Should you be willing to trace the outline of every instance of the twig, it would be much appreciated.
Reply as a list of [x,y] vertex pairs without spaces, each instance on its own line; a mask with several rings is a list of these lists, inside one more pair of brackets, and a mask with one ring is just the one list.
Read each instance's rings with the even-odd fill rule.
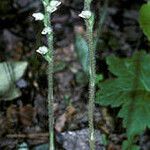
[[32,133],[28,134],[9,134],[5,136],[8,138],[18,138],[16,139],[23,138],[33,139],[44,138],[48,138],[49,134],[50,133]]

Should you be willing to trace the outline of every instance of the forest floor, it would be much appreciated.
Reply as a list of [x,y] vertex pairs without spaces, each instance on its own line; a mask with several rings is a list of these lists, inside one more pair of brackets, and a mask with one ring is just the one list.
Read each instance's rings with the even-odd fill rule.
[[[0,149],[5,150],[11,150],[16,149],[23,143],[27,143],[29,148],[35,150],[46,150],[48,141],[47,91],[46,62],[35,51],[42,43],[46,44],[46,38],[41,36],[40,32],[42,29],[42,23],[33,21],[32,13],[37,12],[42,10],[42,6],[40,0],[17,0],[19,1],[2,0],[0,8],[0,61],[27,61],[28,65],[27,69],[23,77],[16,82],[17,87],[21,90],[22,94],[19,98],[14,99],[10,101],[5,101],[0,99]],[[88,93],[88,81],[79,62],[74,43],[76,32],[85,35],[84,21],[77,16],[83,9],[83,0],[62,0],[62,4],[56,13],[53,14],[52,21],[54,32],[55,65],[54,70],[54,98],[55,102],[54,106],[55,120],[55,140],[56,150],[89,150],[88,139],[88,119],[87,115]],[[98,49],[96,50],[97,72],[98,74],[102,73],[106,79],[109,76],[108,69],[104,58],[111,54],[115,54],[121,57],[129,57],[135,51],[149,47],[139,27],[138,20],[138,14],[140,6],[144,3],[144,0],[124,0],[120,1],[110,0],[107,14],[100,38],[100,43]],[[122,120],[116,117],[118,110],[114,110],[110,108],[104,108],[96,104],[94,115],[94,121],[96,133],[96,150],[101,150],[105,149],[110,150],[121,150],[122,141],[126,138],[124,132],[121,122]],[[146,150],[150,149],[150,140],[149,131],[146,131],[140,138],[140,145],[142,150]],[[94,0],[92,6],[92,10],[95,12],[101,11],[104,1]],[[96,21],[95,30],[99,27]],[[99,19],[99,14],[96,14],[97,20]]]

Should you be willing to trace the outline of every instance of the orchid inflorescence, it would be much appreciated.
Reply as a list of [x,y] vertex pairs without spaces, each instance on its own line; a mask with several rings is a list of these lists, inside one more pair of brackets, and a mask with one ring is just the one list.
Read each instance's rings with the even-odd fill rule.
[[[47,3],[44,1],[43,3],[46,8],[46,11],[50,13],[52,13],[57,10],[57,8],[61,3],[62,2],[55,0],[50,1],[49,3]],[[90,19],[92,15],[91,11],[87,10],[82,11],[79,15],[81,17],[85,19]],[[35,19],[37,21],[39,20],[40,21],[44,20],[44,14],[40,12],[36,12],[38,13],[33,13],[32,15]],[[47,52],[48,54],[48,48],[45,46],[41,46],[43,47],[39,47],[36,51],[37,52],[43,55],[44,53],[44,56]],[[42,30],[41,34],[44,35],[50,34],[52,33],[52,29],[50,27],[46,27]]]
[[[52,13],[57,10],[57,8],[61,3],[62,2],[55,0],[53,0],[48,3],[44,1],[43,3],[45,7],[47,12]],[[43,13],[39,12],[35,13],[32,14],[32,15],[35,19],[37,21],[39,20],[40,21],[44,20],[45,16]],[[49,51],[47,47],[46,46],[42,46],[40,47],[35,51],[41,54],[42,55],[46,55],[48,52]],[[51,34],[52,32],[52,31],[51,27],[46,27],[42,30],[41,34],[44,35]]]
[[48,63],[47,68],[47,72],[48,90],[47,100],[48,102],[48,116],[49,134],[49,150],[53,150],[55,149],[54,142],[54,113],[53,106],[54,102],[53,93],[53,77],[54,69],[53,64],[54,60],[53,39],[53,31],[51,25],[51,14],[55,11],[56,11],[58,7],[61,3],[60,1],[56,0],[41,0],[44,6],[44,13],[39,12],[37,13],[33,13],[33,15],[32,16],[37,20],[43,21],[44,27],[41,33],[42,35],[46,35],[47,36],[47,40],[48,46],[43,46],[39,47],[36,51],[37,53],[41,54]]

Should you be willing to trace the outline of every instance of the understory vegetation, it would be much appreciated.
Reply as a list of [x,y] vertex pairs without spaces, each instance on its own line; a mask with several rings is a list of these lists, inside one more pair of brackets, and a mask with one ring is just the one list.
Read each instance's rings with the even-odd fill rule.
[[150,144],[150,60],[150,0],[133,1],[125,0],[118,1],[112,0],[27,0],[1,0],[0,5],[0,106],[0,149],[35,150],[150,150]]

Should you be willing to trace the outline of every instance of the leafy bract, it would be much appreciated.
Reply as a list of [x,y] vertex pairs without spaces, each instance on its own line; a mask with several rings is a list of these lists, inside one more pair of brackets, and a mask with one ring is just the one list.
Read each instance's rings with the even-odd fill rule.
[[77,34],[75,40],[75,48],[80,62],[85,73],[88,74],[89,70],[88,72],[89,68],[87,67],[89,66],[88,57],[89,53],[88,55],[88,45],[86,41],[82,36],[83,35]]
[[2,62],[4,63],[0,63],[0,100],[11,100],[15,98],[16,98],[21,95],[21,93],[19,89],[15,86],[15,82],[20,79],[23,75],[27,66],[27,62]]
[[144,33],[148,38],[150,41],[150,2],[146,3],[148,4],[143,4],[140,10],[140,14],[139,19],[140,26],[142,29]]
[[134,136],[139,134],[147,128],[145,127],[150,127],[150,55],[143,51],[139,52],[137,52],[130,58],[126,58],[122,59],[115,56],[109,56],[107,59],[107,64],[109,65],[109,69],[112,74],[117,77],[114,79],[110,79],[100,83],[100,89],[97,93],[96,102],[102,105],[107,106],[109,105],[113,107],[118,107],[120,106],[121,108],[118,115],[119,117],[123,118],[123,124],[126,129],[127,127],[127,136],[129,137]]

